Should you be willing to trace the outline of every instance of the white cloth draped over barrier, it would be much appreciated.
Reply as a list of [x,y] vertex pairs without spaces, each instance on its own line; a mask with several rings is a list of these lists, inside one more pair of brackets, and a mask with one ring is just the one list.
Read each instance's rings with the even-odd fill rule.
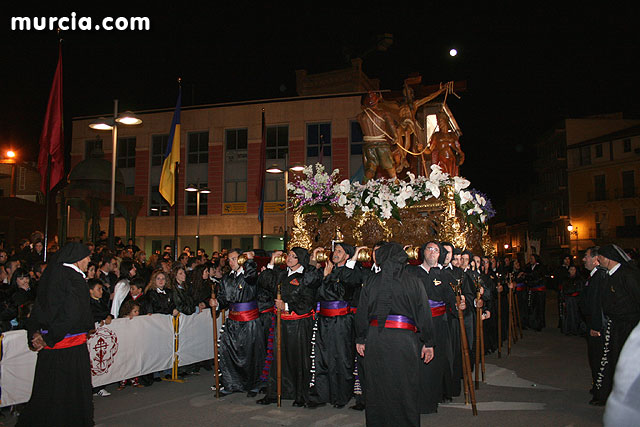
[[[174,357],[174,334],[171,316],[158,314],[148,316],[139,316],[132,319],[125,318],[113,320],[111,324],[99,327],[87,342],[92,366],[92,382],[94,387],[102,386],[138,376],[172,368]],[[1,407],[27,402],[30,398],[37,357],[37,353],[30,350],[27,345],[26,330],[4,332],[2,343],[2,359],[0,363],[0,373]],[[186,365],[213,358],[213,332],[211,312],[207,309],[197,314],[180,316],[178,356],[180,366]],[[218,328],[222,325],[218,316]]]
[[37,358],[37,353],[30,350],[27,345],[27,335],[26,330],[17,330],[3,333],[2,344],[2,358],[0,362],[0,391],[1,389],[0,406],[2,407],[26,402],[30,398],[35,371],[35,366]]

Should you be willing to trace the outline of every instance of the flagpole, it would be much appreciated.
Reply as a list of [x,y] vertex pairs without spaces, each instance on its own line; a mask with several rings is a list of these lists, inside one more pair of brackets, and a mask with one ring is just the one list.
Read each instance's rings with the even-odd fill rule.
[[[51,164],[52,160],[51,158],[51,154],[48,154],[47,163],[46,183],[45,202],[45,217],[44,238],[43,259],[46,263],[47,260],[48,234],[49,219],[50,199],[50,191],[51,169]],[[60,244],[64,244],[66,242],[60,242]]]
[[[264,191],[265,181],[264,175],[266,172],[263,167],[260,173],[264,176],[261,180],[262,184],[261,195],[261,201],[260,199],[261,206],[258,208],[262,210],[260,229],[260,248],[264,250]],[[262,139],[261,144],[266,144],[266,138],[265,131],[266,133],[265,122],[265,111],[262,107],[262,128],[261,126],[262,134]],[[264,150],[266,154],[265,150],[262,146],[260,152],[262,156]],[[266,164],[266,161],[260,160],[260,165]]]
[[178,215],[179,199],[178,192],[179,162],[175,162],[175,166],[174,197],[175,201],[174,208],[174,260],[178,262]]
[[118,100],[114,99],[114,120],[112,130],[112,161],[110,197],[109,231],[108,234],[108,246],[111,250],[115,250],[115,197],[116,177],[117,155],[117,142],[118,132],[116,119],[118,115]]

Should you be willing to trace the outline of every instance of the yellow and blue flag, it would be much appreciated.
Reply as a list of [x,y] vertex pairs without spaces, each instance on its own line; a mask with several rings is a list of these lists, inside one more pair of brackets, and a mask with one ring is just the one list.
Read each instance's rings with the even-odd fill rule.
[[167,148],[165,152],[161,176],[159,186],[159,191],[163,198],[168,202],[171,207],[175,202],[175,183],[176,169],[177,165],[180,161],[180,122],[181,100],[181,87],[180,87],[176,106],[171,126]]

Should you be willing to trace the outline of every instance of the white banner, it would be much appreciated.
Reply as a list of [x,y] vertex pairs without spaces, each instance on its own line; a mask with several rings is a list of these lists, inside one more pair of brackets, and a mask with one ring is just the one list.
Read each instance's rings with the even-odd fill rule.
[[173,328],[171,315],[156,314],[149,316],[139,316],[132,319],[125,318],[115,319],[110,324],[100,327],[90,338],[87,343],[89,349],[92,369],[92,382],[94,387],[100,386],[146,374],[171,368],[173,361]]
[[35,366],[37,358],[37,353],[29,349],[27,343],[27,335],[26,330],[17,330],[15,331],[9,331],[2,334],[2,359],[0,362],[0,386],[1,390],[0,405],[2,407],[26,402],[30,398],[35,371]]
[[[132,319],[115,319],[110,325],[100,326],[87,342],[92,366],[92,385],[96,387],[143,375],[172,368],[174,355],[174,333],[171,315],[154,314],[150,316],[139,316]],[[30,398],[38,353],[29,350],[25,330],[4,332],[2,343],[2,359],[0,363],[0,384],[1,396],[0,407],[27,402]],[[178,356],[180,365],[186,365],[213,358],[213,329],[210,309],[190,316],[180,315]],[[218,316],[218,328],[221,328],[221,320]]]
[[[182,315],[180,318],[179,331],[179,343],[178,354],[179,366],[187,365],[206,360],[213,359],[214,355],[213,350],[213,328],[211,310],[207,309],[197,314],[186,316]],[[220,322],[219,317],[216,321]]]

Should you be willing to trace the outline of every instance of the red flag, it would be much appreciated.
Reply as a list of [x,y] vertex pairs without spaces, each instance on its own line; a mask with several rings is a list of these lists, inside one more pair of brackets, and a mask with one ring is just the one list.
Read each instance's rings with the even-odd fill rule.
[[[41,189],[44,194],[63,179],[64,171],[64,147],[63,124],[62,71],[62,55],[60,44],[59,49],[59,56],[48,103],[42,131],[39,142],[40,144],[40,149],[38,161],[38,169],[41,175]],[[46,188],[48,155],[51,155],[50,182],[49,190]]]

